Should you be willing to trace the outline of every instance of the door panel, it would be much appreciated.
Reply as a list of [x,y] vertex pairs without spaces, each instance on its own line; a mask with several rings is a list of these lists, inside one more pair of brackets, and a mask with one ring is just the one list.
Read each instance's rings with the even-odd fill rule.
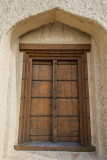
[[78,136],[72,135],[74,136],[67,137],[61,136],[63,137],[60,136],[57,138],[59,142],[62,142],[62,138],[63,140],[63,142],[76,142],[80,142],[80,140],[79,136]]
[[52,135],[48,136],[47,135],[45,136],[37,136],[33,135],[31,136],[30,137],[30,141],[52,141]]
[[[41,140],[45,141],[48,140],[52,140],[52,137],[54,133],[56,137],[56,141],[69,141],[78,142],[80,139],[80,122],[78,102],[79,97],[78,92],[78,65],[77,61],[66,61],[62,60],[54,61],[54,63],[51,62],[53,61],[39,61],[35,60],[34,62],[33,60],[32,71],[32,80],[31,97],[30,126],[30,140]],[[55,109],[53,106],[53,101],[57,108]],[[55,95],[53,100],[53,91],[54,91]],[[53,70],[53,64],[55,64],[55,68]],[[54,81],[53,79],[54,76]]]
[[78,79],[77,76],[78,76],[77,73],[77,61],[58,61],[57,72],[57,79],[60,80],[77,80]]
[[52,91],[52,82],[47,81],[49,82],[45,81],[32,81],[32,97],[52,97],[53,92]]
[[71,85],[72,87],[71,82],[65,81],[58,81],[57,84],[57,96],[60,97],[71,97],[72,96],[71,91]]
[[42,135],[48,135],[52,133],[52,118],[50,117],[31,117],[31,121],[30,132],[34,133],[32,134],[35,135],[39,135],[37,136]]
[[[52,117],[33,117],[31,118],[30,131],[30,139],[32,139],[32,135],[34,138],[34,136],[40,138],[46,137],[47,140],[51,139],[50,138],[51,135],[52,137]],[[44,140],[46,139],[41,139]]]
[[32,98],[31,103],[31,115],[52,115],[52,107],[51,107],[53,102],[52,99],[53,98],[46,98],[48,99],[44,98]]
[[57,85],[57,98],[56,102],[57,108],[57,141],[76,141],[76,142],[80,140],[80,135],[79,130],[80,128],[79,115],[78,98],[79,100],[78,89],[78,72],[77,67],[78,69],[78,65],[77,61],[58,61],[57,70],[57,78],[58,76]]
[[[57,68],[57,80],[71,80],[72,79],[71,70],[72,70],[71,65],[58,65]],[[69,74],[66,73],[70,72],[69,73]]]
[[52,88],[52,76],[53,78],[52,69],[52,61],[33,61],[32,72],[32,80],[31,97],[31,109],[30,114],[31,112],[30,125],[30,140],[51,140],[52,134],[52,93],[53,95]]
[[71,116],[69,115],[73,116],[72,115],[78,116],[79,113],[78,108],[78,99],[57,99],[56,102],[57,107],[58,105],[57,115],[63,115],[68,116],[66,115]]
[[71,97],[75,97],[78,98],[78,89],[77,82],[67,81],[58,81],[57,84],[57,96],[60,97],[67,97],[65,98],[69,97],[67,98]]
[[78,121],[79,123],[79,118],[77,117],[58,117],[57,120],[58,118],[57,122],[58,120],[58,136],[63,136],[61,135],[66,136],[70,136],[71,134],[71,132],[75,131],[79,132],[79,125]]
[[43,66],[42,64],[36,65],[37,64],[33,65],[33,75],[32,79],[35,80],[52,80],[52,65],[48,65],[43,63]]

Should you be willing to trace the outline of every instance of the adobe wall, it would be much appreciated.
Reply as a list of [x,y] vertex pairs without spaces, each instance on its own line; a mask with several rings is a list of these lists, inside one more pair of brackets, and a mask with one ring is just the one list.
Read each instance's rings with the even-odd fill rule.
[[91,37],[87,34],[78,30],[78,29],[73,28],[59,22],[55,21],[51,23],[50,23],[39,28],[29,32],[25,34],[20,37],[20,43],[31,43],[52,44],[50,43],[57,44],[90,44],[91,42]]
[[[91,116],[91,124],[92,132],[92,143],[96,146],[98,154],[107,156],[107,106],[107,90],[106,92],[107,84],[107,71],[106,73],[107,65],[107,24],[106,20],[107,18],[106,9],[107,5],[105,0],[99,1],[101,0],[89,0],[85,1],[81,0],[76,1],[74,0],[64,0],[60,2],[57,0],[50,0],[32,1],[28,0],[24,1],[24,0],[17,1],[2,0],[0,3],[0,11],[1,15],[0,20],[1,27],[0,32],[1,43],[0,44],[0,157],[5,157],[10,156],[13,151],[14,151],[13,146],[17,142],[18,132],[18,123],[19,119],[20,99],[21,83],[22,63],[22,54],[19,53],[19,40],[21,36],[28,32],[54,21],[58,21],[70,27],[73,27],[89,34],[91,38],[91,42],[92,48],[91,53],[88,54],[88,61],[89,83],[90,104]],[[89,37],[88,42],[89,42]]]

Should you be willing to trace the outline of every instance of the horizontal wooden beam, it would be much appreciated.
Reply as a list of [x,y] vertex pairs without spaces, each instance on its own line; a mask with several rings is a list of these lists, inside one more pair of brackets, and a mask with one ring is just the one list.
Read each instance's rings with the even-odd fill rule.
[[80,50],[85,51],[90,51],[91,49],[91,44],[34,44],[20,43],[19,46],[19,50],[22,51],[29,51],[44,50],[69,50],[80,51],[78,50],[82,51]]
[[79,145],[75,146],[76,145],[72,146],[74,145],[68,146],[64,145],[60,146],[48,146],[42,145],[44,146],[37,145],[39,146],[35,145],[26,145],[22,144],[20,145],[15,145],[14,148],[16,150],[25,150],[40,151],[64,151],[79,152],[94,152],[96,150],[94,146],[83,145]]

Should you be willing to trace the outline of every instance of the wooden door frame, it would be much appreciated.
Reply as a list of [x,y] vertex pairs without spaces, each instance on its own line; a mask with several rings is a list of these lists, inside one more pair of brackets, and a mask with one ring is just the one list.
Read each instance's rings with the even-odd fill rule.
[[73,60],[78,60],[78,68],[79,88],[79,95],[80,123],[80,140],[81,144],[84,144],[91,145],[91,141],[90,122],[90,115],[88,111],[89,109],[87,102],[87,98],[89,102],[89,96],[87,92],[87,83],[88,79],[87,66],[87,54],[91,49],[91,45],[89,44],[20,44],[19,46],[19,50],[24,53],[23,54],[23,68],[22,83],[21,102],[20,110],[19,125],[19,131],[18,144],[29,141],[29,127],[30,107],[30,101],[31,87],[32,61],[35,60],[55,60],[56,58],[62,60],[62,59],[66,60],[75,59]]

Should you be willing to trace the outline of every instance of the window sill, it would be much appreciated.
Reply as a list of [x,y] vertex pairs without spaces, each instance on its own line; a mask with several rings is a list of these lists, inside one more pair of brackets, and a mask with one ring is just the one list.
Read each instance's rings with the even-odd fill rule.
[[40,151],[64,151],[79,152],[93,152],[95,151],[95,147],[93,146],[79,143],[69,142],[59,142],[55,143],[50,141],[30,141],[28,142],[27,142],[20,144],[14,146],[14,149],[17,150],[25,150]]

